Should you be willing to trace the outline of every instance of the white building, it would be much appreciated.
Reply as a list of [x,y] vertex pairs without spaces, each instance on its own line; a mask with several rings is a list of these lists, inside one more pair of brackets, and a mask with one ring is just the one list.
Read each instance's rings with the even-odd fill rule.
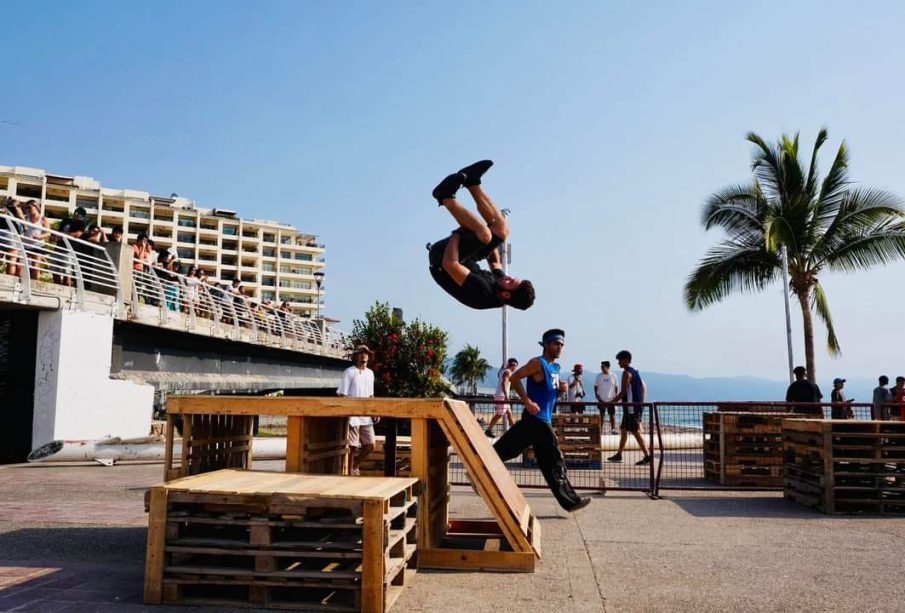
[[99,182],[89,177],[52,175],[42,169],[0,165],[0,199],[10,195],[21,201],[33,199],[40,203],[44,214],[53,226],[80,206],[86,209],[90,220],[96,222],[108,232],[120,225],[131,243],[143,231],[154,241],[156,249],[175,247],[183,265],[196,264],[211,277],[225,281],[240,278],[250,296],[261,300],[288,301],[297,314],[314,317],[319,296],[313,273],[323,269],[325,248],[314,235],[301,233],[293,227],[272,221],[239,219],[234,211],[197,208],[194,201],[174,195],[170,197],[153,196],[143,191],[102,187]]

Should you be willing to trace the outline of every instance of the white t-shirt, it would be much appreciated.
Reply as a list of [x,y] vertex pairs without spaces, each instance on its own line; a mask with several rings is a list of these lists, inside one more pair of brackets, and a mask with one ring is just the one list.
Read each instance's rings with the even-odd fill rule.
[[574,375],[569,377],[569,385],[567,393],[567,401],[574,402],[581,401],[585,394],[583,383],[583,378]]
[[[373,371],[366,367],[362,371],[353,365],[346,369],[343,373],[341,381],[336,393],[341,396],[345,396],[355,398],[368,398],[374,396],[374,375]],[[368,426],[373,424],[371,417],[365,416],[359,417],[350,417],[350,426]]]
[[606,374],[602,373],[597,375],[595,382],[596,394],[604,401],[610,401],[616,396],[617,378],[615,374],[611,373]]
[[509,398],[509,390],[510,386],[508,377],[505,381],[505,390],[504,387],[504,375],[508,372],[506,369],[502,369],[498,375],[498,384],[495,393],[495,399],[501,400]]

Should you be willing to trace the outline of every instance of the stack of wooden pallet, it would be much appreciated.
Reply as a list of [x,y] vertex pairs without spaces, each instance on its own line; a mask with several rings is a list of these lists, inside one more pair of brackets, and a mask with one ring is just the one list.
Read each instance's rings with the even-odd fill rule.
[[151,489],[150,517],[144,599],[149,604],[186,604],[225,607],[248,606],[283,609],[326,609],[340,611],[386,611],[415,573],[417,548],[417,483],[416,479],[330,476],[242,471],[227,469],[168,482]]
[[[567,466],[575,468],[601,468],[601,423],[600,416],[596,414],[554,414],[552,425],[556,434],[559,447],[562,452]],[[536,465],[533,449],[529,448],[522,456],[526,465]]]
[[815,420],[787,420],[783,428],[785,456],[784,494],[786,498],[817,509],[825,513],[851,513],[893,515],[905,515],[905,423],[886,421]]
[[703,413],[704,459],[704,477],[727,486],[782,487],[783,454],[782,431],[783,420],[796,417],[793,413],[732,413]]
[[[385,462],[384,437],[378,436],[375,441],[374,449],[365,459],[360,465],[360,475],[380,476],[384,475]],[[411,438],[399,436],[397,440],[396,455],[396,476],[404,477],[410,475],[411,469]]]

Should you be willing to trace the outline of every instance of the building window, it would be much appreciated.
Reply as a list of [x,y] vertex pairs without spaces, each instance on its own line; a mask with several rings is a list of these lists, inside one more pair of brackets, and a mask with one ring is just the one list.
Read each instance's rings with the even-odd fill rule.
[[[25,198],[41,199],[42,194],[42,189],[40,185],[34,185],[19,183],[16,190],[16,195]],[[94,206],[96,209],[96,202]]]
[[194,251],[190,250],[191,249],[177,248],[178,257],[182,260],[194,260]]
[[189,243],[193,244],[197,241],[195,235],[187,233],[178,233],[177,238],[177,242]]
[[76,207],[83,207],[87,209],[98,209],[98,200],[96,199],[80,197],[77,196],[76,201]]
[[271,249],[264,249],[263,252],[263,256],[266,257],[275,257],[275,250]]
[[234,227],[231,227],[225,226],[222,231],[224,235],[235,236],[237,236],[238,232],[238,229]]
[[180,218],[177,224],[182,227],[194,228],[196,227],[196,223],[194,219],[190,219]]

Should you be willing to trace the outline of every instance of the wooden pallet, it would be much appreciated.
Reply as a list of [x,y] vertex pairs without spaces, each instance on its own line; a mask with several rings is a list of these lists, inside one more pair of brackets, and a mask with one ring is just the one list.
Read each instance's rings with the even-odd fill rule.
[[225,470],[178,479],[152,488],[144,595],[144,603],[316,610],[365,611],[386,612],[413,576],[417,561],[417,480],[398,478],[362,478]]
[[[173,396],[168,401],[168,421],[180,415],[228,414],[233,415],[286,415],[289,426],[287,468],[304,468],[304,457],[307,451],[291,433],[308,428],[306,424],[292,425],[296,421],[330,421],[356,415],[378,416],[411,420],[412,476],[421,481],[420,514],[419,566],[435,568],[533,572],[540,555],[541,529],[527,502],[505,466],[497,455],[467,404],[459,401],[434,399],[350,399],[346,398]],[[462,462],[475,489],[485,502],[492,516],[492,520],[449,520],[447,507],[449,499],[448,466],[450,447],[454,450]],[[173,474],[172,457],[167,461],[166,476]]]
[[905,446],[905,422],[835,420],[789,420],[784,425],[784,493],[787,498],[829,514],[905,515],[905,456],[901,452]]
[[[364,476],[383,476],[385,469],[385,451],[384,447],[385,441],[383,436],[377,436],[375,442],[374,449],[359,466],[360,474]],[[396,476],[409,476],[411,473],[411,442],[410,437],[398,437],[396,452]]]
[[735,413],[718,412],[703,414],[703,436],[704,478],[728,486],[761,487],[782,488],[783,447],[782,424],[784,419],[800,417],[796,414],[778,413]]

